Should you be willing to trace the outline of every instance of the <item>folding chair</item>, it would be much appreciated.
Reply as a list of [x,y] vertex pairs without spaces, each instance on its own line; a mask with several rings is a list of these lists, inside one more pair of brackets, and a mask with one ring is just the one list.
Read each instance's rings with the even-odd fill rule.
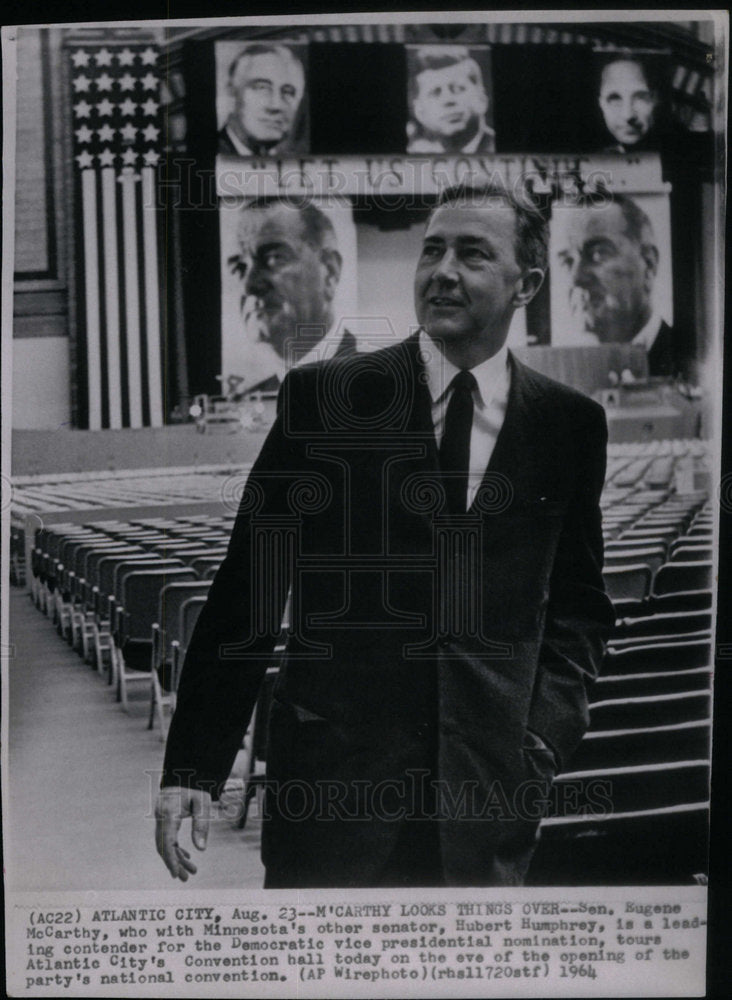
[[121,599],[122,583],[126,572],[155,568],[179,568],[183,565],[180,560],[162,560],[154,553],[136,553],[131,555],[117,554],[104,558],[99,565],[99,587],[94,596],[95,610],[94,623],[94,636],[95,662],[98,670],[102,673],[107,657],[109,666],[107,677],[109,684],[117,684],[117,668],[118,664],[113,637],[115,622],[115,608]]
[[653,615],[681,612],[710,611],[712,607],[712,589],[702,590],[686,591],[660,595],[651,595],[647,603],[647,613]]
[[652,576],[649,566],[644,563],[632,563],[628,565],[608,567],[604,568],[603,575],[610,600],[617,601],[629,601],[642,602],[648,595],[650,591]]
[[677,562],[707,562],[711,563],[713,556],[713,551],[711,547],[707,547],[703,545],[685,544],[672,546],[669,556],[670,561]]
[[609,649],[604,660],[601,678],[609,676],[623,676],[627,674],[647,674],[655,672],[672,672],[701,668],[709,668],[712,663],[712,638],[690,640],[682,639],[678,640],[672,639],[662,642],[640,644],[619,649]]
[[611,646],[618,646],[623,643],[627,645],[654,642],[670,641],[683,635],[689,636],[695,633],[710,633],[712,626],[712,616],[710,611],[697,611],[693,612],[680,612],[621,619],[616,625],[610,640]]
[[117,665],[117,694],[124,710],[128,710],[128,684],[143,681],[149,686],[151,682],[150,673],[153,665],[152,656],[152,627],[158,614],[158,603],[161,590],[170,583],[196,580],[192,570],[182,567],[169,566],[132,571],[126,574],[121,583],[120,604],[115,607],[114,654]]
[[606,549],[605,558],[605,569],[641,563],[648,567],[652,576],[665,561],[665,549],[661,546],[654,546],[644,547],[640,546],[626,549]]
[[167,724],[165,718],[165,708],[173,710],[177,677],[174,673],[174,663],[171,646],[174,641],[180,641],[178,630],[179,626],[181,609],[184,603],[194,597],[206,597],[211,583],[204,581],[171,582],[160,590],[157,619],[152,626],[151,640],[152,654],[151,685],[151,701],[148,728],[152,730],[157,713],[161,731],[161,739],[165,738],[167,731]]
[[712,563],[703,561],[695,562],[669,562],[658,570],[653,585],[653,596],[659,596],[668,594],[701,590],[709,590],[712,586]]
[[173,711],[175,706],[175,698],[185,655],[199,615],[207,600],[207,596],[190,597],[183,602],[179,611],[179,618],[176,633],[177,637],[172,639],[170,645],[171,653],[173,697],[172,702]]

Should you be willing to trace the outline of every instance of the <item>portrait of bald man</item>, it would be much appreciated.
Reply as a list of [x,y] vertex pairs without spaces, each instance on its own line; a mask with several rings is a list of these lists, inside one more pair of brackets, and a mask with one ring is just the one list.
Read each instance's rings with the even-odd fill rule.
[[618,54],[604,58],[599,65],[597,92],[597,101],[604,125],[603,147],[608,151],[626,152],[658,149],[659,120],[662,110],[660,88],[655,69],[649,61],[638,55]]
[[306,81],[306,74],[303,59],[296,47],[267,43],[254,43],[243,48],[229,64],[226,79],[226,90],[231,103],[231,110],[218,134],[218,152],[223,155],[242,156],[267,156],[307,150],[307,141],[299,135]]

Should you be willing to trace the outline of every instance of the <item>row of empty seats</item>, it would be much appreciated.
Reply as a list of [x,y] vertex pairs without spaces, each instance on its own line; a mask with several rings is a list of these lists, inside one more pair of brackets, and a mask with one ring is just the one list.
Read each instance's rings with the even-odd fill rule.
[[150,727],[157,718],[164,736],[167,726],[166,707],[173,707],[178,673],[186,645],[217,568],[224,557],[233,517],[203,515],[174,518],[156,517],[127,522],[106,520],[83,525],[59,524],[38,531],[32,557],[31,593],[38,607],[52,617],[62,635],[112,684],[122,704],[126,709],[129,685],[141,681],[150,687]]
[[[544,856],[547,870],[558,871],[564,851],[570,874],[581,856],[600,884],[632,866],[638,880],[653,880],[654,864],[661,882],[665,876],[686,881],[703,870],[708,793],[712,649],[712,581],[713,515],[707,491],[678,492],[669,486],[649,488],[645,478],[621,486],[611,477],[602,496],[606,558],[605,577],[618,614],[604,667],[591,695],[591,726],[576,755],[558,781],[537,859],[538,881]],[[173,516],[169,515],[129,521],[98,520],[84,525],[61,524],[36,532],[31,571],[31,589],[37,604],[55,618],[60,630],[113,685],[124,705],[132,682],[149,685],[150,720],[165,731],[185,647],[214,571],[223,557],[234,515]],[[243,790],[242,824],[265,760],[268,705],[275,676],[271,670],[264,683],[247,742],[248,779]],[[629,470],[632,462],[683,457],[686,450],[670,456],[657,446],[650,456],[635,445],[623,455],[611,455],[610,468]],[[598,784],[611,788],[604,812],[588,801]],[[658,849],[660,834],[668,836],[667,850]],[[15,544],[20,559],[23,539]]]

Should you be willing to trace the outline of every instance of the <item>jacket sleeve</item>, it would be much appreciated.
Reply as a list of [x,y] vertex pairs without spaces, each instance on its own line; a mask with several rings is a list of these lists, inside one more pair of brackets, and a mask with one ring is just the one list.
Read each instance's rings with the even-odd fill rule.
[[613,606],[606,594],[602,575],[603,547],[600,502],[606,467],[607,426],[604,411],[593,403],[583,424],[578,422],[573,431],[581,443],[577,467],[577,484],[560,537],[551,579],[545,626],[527,727],[538,734],[554,749],[560,769],[565,766],[589,725],[588,692],[601,667],[607,638],[615,620]]
[[169,730],[161,785],[185,785],[206,790],[216,799],[229,774],[256,703],[259,687],[273,654],[290,582],[287,562],[277,557],[283,551],[274,538],[279,526],[286,527],[289,513],[288,497],[303,462],[296,441],[289,433],[295,380],[288,376],[280,389],[277,418],[246,481],[226,556],[216,575],[187,650],[179,684],[176,710]]

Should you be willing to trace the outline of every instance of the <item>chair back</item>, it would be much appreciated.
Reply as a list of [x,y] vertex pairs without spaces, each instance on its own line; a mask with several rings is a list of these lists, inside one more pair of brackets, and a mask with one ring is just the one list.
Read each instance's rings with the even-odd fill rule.
[[137,569],[125,574],[121,586],[120,598],[123,611],[122,640],[137,640],[151,641],[152,627],[158,618],[160,594],[164,587],[174,582],[178,583],[195,579],[195,573],[190,569],[179,566],[157,567],[153,569]]
[[675,593],[699,590],[706,590],[712,588],[712,561],[683,561],[668,563],[662,566],[656,575],[653,586],[653,593],[658,596]]

